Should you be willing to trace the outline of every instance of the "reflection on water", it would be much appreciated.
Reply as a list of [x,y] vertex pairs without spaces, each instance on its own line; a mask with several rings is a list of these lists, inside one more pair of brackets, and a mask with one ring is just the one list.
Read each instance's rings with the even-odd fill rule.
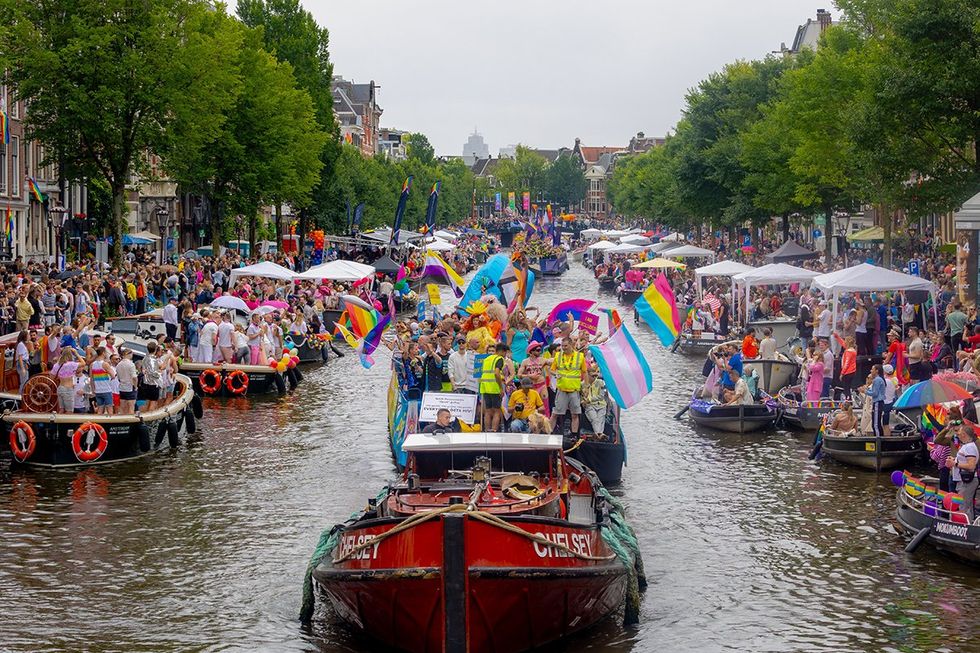
[[[386,441],[384,403],[387,374],[382,364],[366,372],[352,355],[307,373],[304,384],[287,398],[207,400],[199,434],[179,449],[130,463],[72,471],[16,471],[0,485],[0,651],[90,650],[95,651],[237,650],[371,651],[372,645],[324,614],[308,632],[296,623],[303,572],[320,530],[344,519],[394,474]],[[911,557],[891,525],[895,499],[888,477],[806,458],[813,436],[776,431],[746,436],[695,429],[687,419],[671,419],[686,400],[700,372],[700,361],[665,352],[649,331],[626,320],[654,368],[655,392],[622,418],[629,445],[629,465],[620,488],[641,541],[650,585],[643,600],[641,625],[625,630],[613,619],[552,651],[961,651],[978,649],[973,600],[980,588],[980,571],[923,547]],[[572,296],[595,296],[597,286],[576,262],[570,274],[536,283],[534,303],[544,309]],[[599,296],[605,306],[616,305],[612,293]]]

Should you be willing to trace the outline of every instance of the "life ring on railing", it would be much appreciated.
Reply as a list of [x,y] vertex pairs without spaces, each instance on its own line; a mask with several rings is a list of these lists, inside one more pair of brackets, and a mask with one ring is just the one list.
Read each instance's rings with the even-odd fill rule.
[[[77,459],[81,462],[93,462],[99,459],[105,452],[108,445],[108,437],[106,431],[100,424],[93,422],[86,422],[77,428],[72,435],[72,445],[73,451]],[[86,449],[82,447],[82,440],[83,436],[93,433],[98,437],[94,447],[90,449]]]
[[249,378],[247,374],[241,370],[234,370],[228,374],[225,380],[225,384],[228,391],[234,395],[239,395],[243,394],[247,391],[249,383]]
[[13,425],[9,435],[10,448],[16,460],[22,463],[26,461],[34,452],[36,445],[36,437],[32,428],[27,422],[20,421]]
[[221,375],[219,371],[214,369],[204,369],[199,376],[199,382],[202,392],[208,395],[212,395],[218,392],[221,387]]

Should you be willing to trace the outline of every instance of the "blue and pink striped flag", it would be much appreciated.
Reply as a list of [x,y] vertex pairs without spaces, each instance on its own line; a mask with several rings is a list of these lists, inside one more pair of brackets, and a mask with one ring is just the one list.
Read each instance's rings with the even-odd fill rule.
[[622,409],[627,409],[636,404],[653,389],[652,371],[641,351],[624,324],[605,343],[598,345],[591,345],[589,349],[597,364],[605,381],[609,394]]

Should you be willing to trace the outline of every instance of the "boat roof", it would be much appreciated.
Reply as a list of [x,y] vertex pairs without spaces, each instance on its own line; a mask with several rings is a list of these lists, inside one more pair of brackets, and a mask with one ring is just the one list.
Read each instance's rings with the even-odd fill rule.
[[545,434],[468,432],[466,433],[445,433],[435,434],[417,433],[408,435],[402,447],[405,451],[414,452],[437,451],[496,450],[557,450],[562,448],[564,439],[559,435]]

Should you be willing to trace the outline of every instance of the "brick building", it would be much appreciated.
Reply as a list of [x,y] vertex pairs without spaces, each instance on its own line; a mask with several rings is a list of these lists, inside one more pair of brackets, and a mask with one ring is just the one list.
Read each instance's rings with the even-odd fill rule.
[[332,91],[335,117],[340,128],[340,134],[342,141],[355,145],[366,156],[372,156],[380,151],[380,119],[383,111],[378,105],[378,91],[381,87],[372,80],[366,84],[360,84],[335,76],[332,83]]

